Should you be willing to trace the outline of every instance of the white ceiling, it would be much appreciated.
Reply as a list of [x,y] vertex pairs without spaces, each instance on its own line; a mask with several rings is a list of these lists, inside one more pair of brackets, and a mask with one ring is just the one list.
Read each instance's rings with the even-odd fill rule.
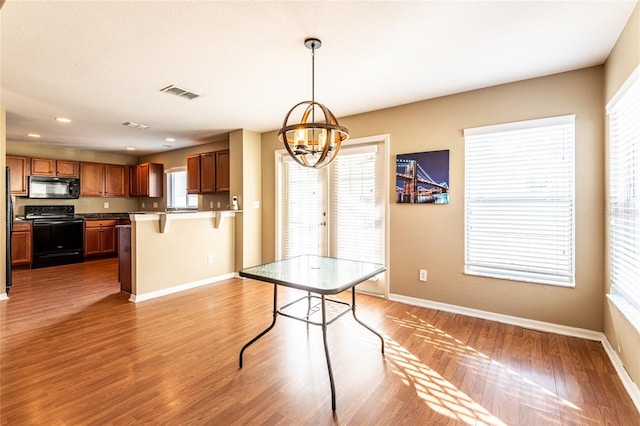
[[[302,43],[309,36],[319,37],[323,44],[316,54],[316,100],[327,105],[338,118],[435,97],[601,64],[605,61],[634,8],[637,0],[545,1],[295,1],[8,1],[1,8],[1,103],[7,110],[7,140],[124,153],[125,146],[135,147],[139,155],[209,142],[231,130],[242,128],[263,133],[281,127],[284,116],[294,104],[311,98],[311,53]],[[190,101],[159,91],[171,83],[202,95]],[[127,120],[151,126],[147,131],[123,126]],[[62,116],[73,120],[63,125],[53,119]],[[41,134],[39,141],[28,137],[27,133]]]

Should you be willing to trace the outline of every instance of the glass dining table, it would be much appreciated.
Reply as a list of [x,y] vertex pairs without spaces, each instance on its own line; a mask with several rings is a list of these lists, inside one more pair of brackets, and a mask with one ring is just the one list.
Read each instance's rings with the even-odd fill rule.
[[[238,274],[242,277],[253,279],[273,284],[273,317],[270,325],[242,347],[239,357],[239,368],[243,367],[243,357],[245,350],[273,328],[279,315],[322,327],[324,349],[330,383],[332,410],[336,411],[335,385],[327,340],[327,326],[350,311],[356,321],[377,336],[381,342],[381,353],[384,353],[384,340],[381,334],[361,321],[356,315],[356,295],[355,286],[386,271],[386,266],[382,264],[312,255],[302,255],[286,259],[241,269]],[[305,295],[278,308],[278,286],[288,287],[304,291]],[[346,290],[351,290],[351,303],[330,297]],[[294,306],[302,304],[302,310],[295,311]],[[332,309],[327,309],[330,304]]]

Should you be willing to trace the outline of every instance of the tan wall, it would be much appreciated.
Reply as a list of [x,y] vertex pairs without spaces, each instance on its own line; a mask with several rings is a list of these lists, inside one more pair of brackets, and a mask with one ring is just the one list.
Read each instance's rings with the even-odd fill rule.
[[[234,218],[225,218],[218,229],[214,227],[215,218],[202,218],[200,219],[174,220],[170,224],[167,233],[160,233],[159,221],[133,221],[132,226],[132,285],[134,294],[139,296],[173,287],[216,277],[234,272]],[[207,263],[207,255],[213,255],[213,264]]]
[[[261,203],[261,135],[251,131],[239,130],[230,133],[231,157],[231,195],[238,195],[239,208],[243,213],[236,215],[236,270],[261,263],[262,255],[261,236],[262,232]],[[258,208],[254,208],[254,202],[258,202]]]
[[[349,129],[353,138],[379,134],[390,134],[390,168],[395,171],[395,154],[450,149],[450,205],[390,205],[390,293],[536,320],[600,331],[603,327],[603,152],[603,67],[592,67],[587,69],[498,86],[345,118],[339,121]],[[567,114],[576,114],[577,143],[576,150],[576,288],[566,288],[470,276],[464,275],[464,146],[463,129],[473,127]],[[274,131],[262,136],[263,220],[263,261],[273,260],[275,256],[275,189],[274,150],[281,148]],[[429,282],[425,284],[418,281],[419,268],[428,268]],[[396,182],[390,182],[388,189],[392,201]]]
[[[624,30],[617,42],[605,65],[605,93],[604,104],[608,102],[629,76],[640,64],[640,6],[637,5]],[[604,317],[604,333],[624,365],[626,370],[636,384],[636,388],[640,387],[640,324],[632,324],[616,305],[609,300],[605,298]],[[605,292],[610,293],[610,280],[608,267],[605,267]],[[608,223],[608,206],[605,212],[605,223]],[[605,156],[605,167],[609,156]],[[605,177],[609,175],[605,172]],[[604,187],[608,189],[608,184]]]

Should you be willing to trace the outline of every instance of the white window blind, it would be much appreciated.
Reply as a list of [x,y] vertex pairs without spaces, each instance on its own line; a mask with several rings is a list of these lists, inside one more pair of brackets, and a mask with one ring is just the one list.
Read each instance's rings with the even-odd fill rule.
[[568,286],[574,286],[574,168],[575,116],[571,115],[470,129],[465,129],[465,273],[521,281]]
[[331,170],[331,204],[330,227],[331,255],[342,258],[374,262],[384,262],[384,243],[382,217],[382,203],[380,189],[381,172],[378,162],[376,145],[371,145],[362,147],[342,149]]
[[609,178],[610,185],[609,192],[609,253],[611,288],[613,292],[622,295],[635,309],[640,309],[640,187],[640,96],[640,79],[636,71],[607,107],[610,151]]
[[284,258],[305,254],[312,254],[325,255],[325,232],[320,232],[319,227],[326,222],[326,215],[323,209],[325,196],[324,183],[321,179],[320,170],[299,166],[292,158],[285,157],[282,161],[283,201],[284,205],[283,212],[283,252]]

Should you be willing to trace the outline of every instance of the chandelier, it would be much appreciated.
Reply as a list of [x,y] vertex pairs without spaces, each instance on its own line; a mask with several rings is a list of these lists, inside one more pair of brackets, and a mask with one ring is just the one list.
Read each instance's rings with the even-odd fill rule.
[[[278,138],[282,141],[290,156],[302,166],[316,168],[321,168],[329,165],[337,156],[342,142],[348,139],[349,135],[346,128],[339,125],[333,113],[325,106],[315,101],[315,50],[321,48],[321,40],[314,38],[309,38],[304,41],[304,46],[312,50],[312,100],[298,103],[286,114],[282,127],[278,132]],[[298,124],[289,124],[289,120],[299,116]]]

